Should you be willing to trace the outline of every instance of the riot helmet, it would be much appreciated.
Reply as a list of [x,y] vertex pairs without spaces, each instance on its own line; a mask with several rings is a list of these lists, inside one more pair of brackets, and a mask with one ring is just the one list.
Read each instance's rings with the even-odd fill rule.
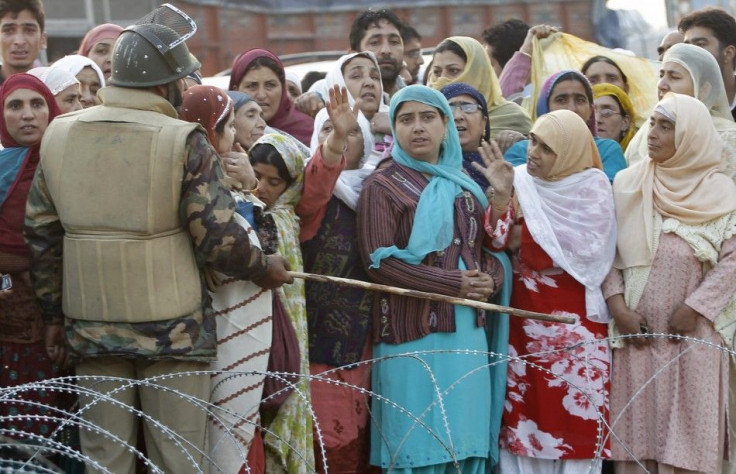
[[113,48],[111,77],[109,82],[116,86],[142,88],[167,84],[182,78],[199,69],[201,65],[188,50],[185,41],[196,32],[196,23],[185,13],[169,4],[164,4],[124,30],[120,35]]

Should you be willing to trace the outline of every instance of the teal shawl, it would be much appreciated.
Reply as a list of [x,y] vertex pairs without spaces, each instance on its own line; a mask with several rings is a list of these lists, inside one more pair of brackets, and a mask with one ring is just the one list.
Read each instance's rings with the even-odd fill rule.
[[[501,426],[504,407],[507,381],[508,355],[508,342],[510,327],[510,316],[506,313],[495,313],[487,312],[487,332],[490,356],[491,390],[491,431],[490,464],[492,469],[498,464],[500,455],[498,442]],[[493,299],[493,303],[505,306],[510,306],[513,275],[511,261],[505,252],[493,252],[486,249],[483,250],[495,257],[501,264],[504,270],[504,282],[500,291]]]
[[3,149],[0,153],[0,206],[4,202],[17,179],[25,159],[27,153],[29,149],[28,147],[12,147]]
[[[446,249],[451,243],[454,233],[454,205],[456,196],[464,190],[471,191],[485,209],[489,202],[480,187],[463,171],[462,164],[463,156],[453,116],[446,99],[439,91],[420,85],[404,87],[392,97],[389,114],[392,132],[395,137],[395,114],[401,103],[409,101],[416,101],[437,108],[448,119],[445,136],[437,165],[416,160],[407,154],[398,141],[394,141],[392,156],[397,163],[429,175],[429,182],[420,196],[408,245],[404,250],[394,246],[377,248],[371,255],[371,268],[378,268],[382,259],[395,257],[411,264],[419,264],[429,253]],[[488,318],[489,351],[499,355],[491,358],[491,431],[492,441],[490,464],[497,464],[499,455],[497,442],[505,398],[509,325],[509,315],[497,314]],[[512,271],[510,260],[504,252],[490,252],[504,267],[504,285],[495,299],[497,303],[508,306],[510,302]]]
[[411,264],[419,264],[429,253],[444,250],[450,245],[454,234],[454,205],[456,196],[464,189],[470,191],[478,200],[484,208],[489,204],[481,188],[462,170],[462,152],[453,116],[446,98],[440,92],[425,86],[413,85],[401,89],[391,98],[389,115],[393,136],[396,137],[395,122],[396,111],[403,102],[415,101],[437,108],[448,120],[446,127],[446,137],[441,147],[438,163],[434,164],[416,160],[406,153],[397,139],[393,143],[392,157],[395,162],[420,172],[430,175],[428,184],[423,191],[418,202],[408,246],[404,250],[394,246],[377,248],[371,255],[371,268],[378,268],[382,259],[394,257]]

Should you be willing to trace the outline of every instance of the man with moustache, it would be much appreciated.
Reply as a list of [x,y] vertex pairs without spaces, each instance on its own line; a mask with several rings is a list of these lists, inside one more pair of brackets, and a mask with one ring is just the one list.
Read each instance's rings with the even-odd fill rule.
[[[380,69],[384,95],[384,101],[387,105],[391,96],[407,84],[400,76],[404,60],[404,44],[401,34],[404,28],[403,22],[391,11],[387,9],[367,10],[359,14],[352,24],[349,39],[351,52],[371,51],[375,54]],[[303,94],[294,102],[297,109],[313,117],[324,105],[325,91],[319,93],[314,91]],[[390,133],[387,113],[379,113],[377,117],[372,120],[371,127],[374,133]],[[320,86],[314,90],[321,90]]]
[[[349,37],[351,52],[370,51],[374,53],[378,62],[381,74],[385,103],[388,104],[391,97],[400,89],[407,85],[400,75],[404,59],[404,43],[401,35],[404,25],[398,17],[391,11],[387,9],[368,10],[359,14],[352,25]],[[371,132],[376,133],[391,134],[388,112],[377,112],[371,120]]]
[[404,25],[395,14],[386,8],[379,10],[368,10],[360,13],[354,21],[349,35],[351,51],[357,52],[364,51],[370,51],[374,53],[378,61],[381,73],[384,92],[391,96],[405,85],[399,75],[403,64],[404,56],[404,46],[401,34]]

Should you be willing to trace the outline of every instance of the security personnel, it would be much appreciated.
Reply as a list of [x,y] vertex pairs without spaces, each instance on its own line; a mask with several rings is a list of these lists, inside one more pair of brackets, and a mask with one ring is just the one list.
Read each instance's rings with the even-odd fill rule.
[[[215,323],[206,290],[204,273],[208,267],[235,278],[252,280],[267,289],[292,281],[283,257],[261,254],[233,218],[235,203],[224,184],[220,161],[201,126],[178,120],[176,110],[182,98],[182,79],[200,67],[176,32],[165,26],[144,23],[125,29],[113,48],[111,86],[98,91],[102,105],[58,118],[47,129],[41,148],[41,160],[28,198],[25,233],[31,252],[31,272],[47,325],[46,344],[50,356],[61,363],[68,354],[77,364],[78,384],[92,393],[80,397],[82,417],[102,431],[79,428],[83,453],[113,473],[134,473],[138,419],[143,419],[147,456],[162,472],[185,473],[208,469],[204,461],[207,413],[201,403],[209,400],[210,376],[202,373],[216,355]],[[139,400],[143,417],[134,412]]]

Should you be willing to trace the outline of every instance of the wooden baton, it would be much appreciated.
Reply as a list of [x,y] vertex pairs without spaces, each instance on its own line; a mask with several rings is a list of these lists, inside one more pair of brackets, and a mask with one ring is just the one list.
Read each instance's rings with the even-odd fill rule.
[[296,278],[359,288],[417,298],[462,305],[485,310],[507,313],[516,317],[570,324],[575,322],[572,317],[540,313],[484,302],[439,294],[407,289],[358,280],[311,273],[289,271],[289,275]]

